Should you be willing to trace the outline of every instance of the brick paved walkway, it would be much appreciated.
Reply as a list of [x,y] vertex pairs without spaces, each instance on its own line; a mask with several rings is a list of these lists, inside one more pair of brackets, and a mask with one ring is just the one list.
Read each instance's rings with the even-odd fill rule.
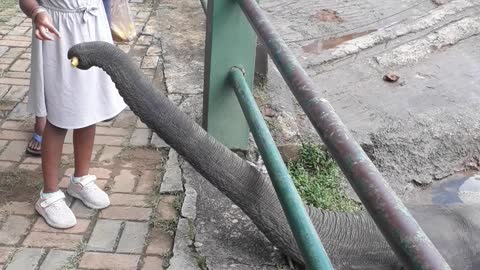
[[[33,128],[33,118],[25,113],[30,72],[31,21],[23,16],[18,9],[0,11],[0,17],[8,19],[0,21],[0,227],[0,269],[12,270],[27,269],[163,269],[171,256],[175,230],[183,197],[183,189],[179,175],[178,158],[174,152],[169,153],[168,146],[155,135],[128,109],[111,122],[98,125],[91,173],[97,175],[99,185],[109,192],[112,206],[102,211],[94,211],[87,208],[79,201],[69,198],[69,202],[78,220],[78,225],[68,230],[51,229],[34,211],[33,204],[41,187],[40,159],[25,155],[25,149],[31,137]],[[155,83],[163,83],[160,42],[153,35],[157,22],[153,15],[152,0],[134,0],[132,6],[138,27],[142,32],[138,39],[129,44],[119,45],[122,50],[129,52],[145,74]],[[73,149],[71,132],[69,131],[63,153],[62,166],[66,176],[73,172]],[[65,189],[68,179],[64,178],[59,185]],[[165,165],[174,167],[165,172]],[[162,180],[168,182],[160,188]]]

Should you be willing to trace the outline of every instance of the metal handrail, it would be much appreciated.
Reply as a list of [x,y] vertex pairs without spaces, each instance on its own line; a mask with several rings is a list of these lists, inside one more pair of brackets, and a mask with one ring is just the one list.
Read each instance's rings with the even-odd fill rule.
[[[445,260],[404,205],[391,188],[360,146],[355,140],[327,100],[323,99],[315,89],[314,83],[301,66],[294,55],[272,25],[258,4],[255,0],[236,0],[259,37],[262,39],[271,57],[294,95],[307,115],[330,152],[338,164],[391,247],[405,267],[409,269],[451,269]],[[299,247],[302,251],[311,247]]]
[[308,269],[333,269],[327,254],[312,223],[299,194],[289,174],[289,172],[285,164],[257,105],[243,73],[240,69],[235,67],[229,72],[229,78],[233,87],[261,155],[263,159],[278,198],[282,206],[295,239],[300,250],[305,260],[305,263]]

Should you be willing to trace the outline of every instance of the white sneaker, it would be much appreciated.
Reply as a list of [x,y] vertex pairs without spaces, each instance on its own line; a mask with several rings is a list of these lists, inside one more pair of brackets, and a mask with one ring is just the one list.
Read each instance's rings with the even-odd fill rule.
[[71,176],[70,183],[67,189],[67,193],[73,197],[78,199],[82,201],[87,207],[94,209],[102,209],[107,207],[110,205],[110,201],[108,195],[95,184],[96,176],[92,175],[88,175],[82,177],[78,183],[73,182],[73,176]]
[[60,190],[56,192],[51,194],[46,198],[40,197],[36,203],[35,206],[36,211],[45,219],[46,223],[55,228],[61,229],[65,229],[70,228],[76,225],[76,219],[73,213],[70,209],[65,202],[65,194]]

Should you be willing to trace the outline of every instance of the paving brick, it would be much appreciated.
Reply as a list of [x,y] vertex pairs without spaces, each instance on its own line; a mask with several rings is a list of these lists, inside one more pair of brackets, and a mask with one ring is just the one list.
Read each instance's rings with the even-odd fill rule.
[[148,171],[143,171],[141,177],[140,175],[139,179],[135,192],[141,194],[149,194],[155,191],[152,189],[154,188],[156,175],[155,171],[147,170]]
[[12,34],[8,34],[10,35],[6,35],[3,39],[17,41],[31,41],[31,37],[27,36],[18,35]]
[[[8,46],[0,46],[0,56],[1,56],[8,50]],[[0,27],[0,34],[2,34],[2,30]]]
[[123,149],[122,147],[110,146],[105,146],[102,153],[99,158],[99,161],[104,162],[112,162],[113,159],[119,154],[120,154]]
[[8,119],[11,120],[25,120],[28,118],[30,118],[30,115],[27,108],[27,104],[23,103],[18,103],[8,116]]
[[75,255],[75,252],[70,251],[56,250],[50,250],[50,251],[44,260],[39,269],[40,270],[60,270],[65,269],[65,266],[68,265],[69,261],[70,258]]
[[31,59],[31,53],[24,53],[19,57],[22,59]]
[[20,270],[35,269],[38,265],[44,251],[43,249],[37,248],[22,248],[17,251],[13,258],[11,262],[7,267],[6,270]]
[[0,232],[0,244],[10,245],[14,245],[27,233],[30,226],[31,220],[23,216],[10,215],[5,222]]
[[115,246],[116,240],[120,232],[122,222],[114,220],[103,220],[99,219],[95,225],[95,226],[89,241],[88,240],[87,249],[89,251],[100,251],[109,252],[107,251],[113,252]]
[[170,193],[183,192],[182,174],[181,171],[178,159],[178,154],[171,148],[165,170],[165,172],[161,186],[160,193]]
[[90,218],[95,215],[95,214],[97,210],[88,208],[79,200],[75,200],[71,208],[73,213],[74,213],[77,218]]
[[62,154],[70,155],[74,154],[74,149],[73,144],[65,144],[63,145]]
[[197,269],[197,264],[194,259],[191,253],[189,246],[191,244],[191,240],[189,236],[189,222],[186,218],[181,218],[178,223],[178,225],[176,230],[174,243],[173,250],[173,256],[169,261],[171,269]]
[[163,231],[157,228],[154,228],[151,233],[150,236],[150,241],[146,251],[147,254],[155,255],[159,255],[162,256],[170,252],[172,249],[174,237],[170,233],[166,232]]
[[24,131],[29,131],[29,133],[32,129],[33,131],[34,125],[33,121],[18,121],[6,120],[2,125],[2,129],[6,129]]
[[78,244],[82,241],[83,237],[82,235],[70,234],[58,233],[36,232],[30,232],[30,233],[23,242],[23,246],[33,247],[54,248],[64,249],[71,250],[75,250]]
[[117,116],[113,124],[114,127],[129,128],[136,125],[137,117],[132,111],[123,111]]
[[70,182],[70,177],[63,177],[59,183],[58,186],[61,189],[66,189],[68,186]]
[[104,127],[100,126],[96,128],[96,134],[101,135],[120,136],[125,136],[129,134],[131,130],[124,128],[108,127]]
[[30,132],[17,131],[9,130],[0,130],[0,139],[5,140],[23,140],[27,141],[31,139],[32,135]]
[[4,100],[15,101],[19,102],[20,101],[24,98],[25,94],[28,92],[29,88],[30,87],[24,86],[12,86],[8,92],[4,97]]
[[113,192],[133,192],[135,185],[135,183],[136,175],[132,174],[131,170],[121,170],[119,175],[114,178],[114,185],[112,189]]
[[80,268],[93,269],[105,269],[126,270],[130,270],[137,269],[137,266],[140,259],[139,255],[116,254],[106,253],[86,252],[83,256],[79,265]]
[[164,269],[163,264],[163,259],[159,257],[152,256],[148,256],[144,258],[144,264],[142,268],[142,270],[162,270]]
[[131,206],[144,207],[148,207],[147,196],[143,195],[125,194],[120,193],[116,193],[111,195],[110,196],[111,205],[122,206]]
[[28,157],[24,159],[24,163],[37,164],[41,164],[41,158],[39,157]]
[[11,65],[16,59],[17,58],[13,58],[1,57],[0,60],[0,64],[2,64]]
[[[109,179],[111,175],[111,170],[105,168],[93,167],[95,168],[90,168],[89,173],[90,174],[94,175],[98,178],[96,179]],[[74,174],[74,168],[69,168],[65,171],[64,175],[66,176],[70,176]]]
[[161,196],[161,197],[156,210],[157,212],[157,218],[160,220],[172,220],[177,218],[178,217],[178,213],[176,209],[175,210],[173,201],[175,200],[175,196],[169,195],[165,196]]
[[169,148],[170,146],[162,139],[155,133],[154,132],[152,136],[151,143],[152,145],[158,148]]
[[0,140],[0,153],[2,149],[8,144],[8,140]]
[[148,129],[143,129],[137,128],[133,133],[131,138],[130,141],[130,145],[135,146],[145,146],[149,144],[150,134],[151,136],[151,131]]
[[2,153],[0,156],[0,160],[9,161],[13,161],[17,162],[20,161],[25,152],[25,150],[28,144],[28,142],[22,141],[11,141],[4,151]]
[[11,86],[9,85],[0,85],[0,98],[4,96],[7,93]]
[[1,247],[0,245],[0,264],[4,264],[13,253],[15,250],[15,248],[9,247]]
[[195,189],[188,184],[186,184],[185,187],[185,197],[182,205],[181,214],[182,217],[187,218],[191,220],[195,220],[197,211],[196,209],[197,199],[197,193]]
[[122,44],[116,46],[121,49],[123,52],[128,53],[129,53],[130,49],[131,49],[130,45]]
[[139,45],[135,45],[132,50],[131,55],[137,58],[137,59],[141,59],[146,53],[148,49],[148,46]]
[[[10,35],[21,35],[26,33],[30,28],[31,27],[21,26],[17,26],[12,30],[6,38],[8,39],[6,40],[12,40],[14,41],[19,39],[12,38]],[[32,39],[31,38],[29,39],[24,39],[24,41],[28,41]],[[27,38],[26,35],[25,38]]]
[[136,125],[137,128],[148,128],[146,124],[141,121],[141,119],[138,119]]
[[1,40],[0,38],[0,46],[18,47],[23,47],[21,48],[29,47],[31,43],[32,42],[27,41],[23,41],[7,40]]
[[30,64],[30,60],[20,59],[18,59],[10,68],[11,71],[24,72],[27,70]]
[[158,45],[153,45],[149,47],[146,54],[148,56],[156,56],[161,55],[161,53],[162,51],[160,46]]
[[18,169],[30,171],[40,171],[41,166],[39,165],[41,164],[20,164],[18,168]]
[[141,45],[150,45],[152,43],[153,37],[151,36],[141,35],[138,39],[136,44]]
[[[15,59],[21,55],[25,50],[24,48],[10,48],[3,56],[3,57],[8,58],[13,58]],[[6,84],[8,84],[7,82]],[[28,85],[27,83],[26,85]]]
[[0,171],[5,171],[10,169],[16,165],[16,163],[12,162],[4,161],[0,161]]
[[6,114],[7,114],[18,104],[14,102],[9,101],[11,102],[5,101],[7,102],[4,102],[0,103],[0,110],[5,112],[1,112],[2,114],[0,117],[4,118]]
[[6,75],[5,73],[5,77],[10,78],[29,79],[30,77],[30,73],[28,72],[17,72],[9,71]]
[[42,232],[59,233],[78,234],[82,234],[86,232],[90,223],[90,220],[86,219],[77,219],[77,224],[73,227],[69,229],[61,230],[63,229],[56,229],[51,227],[45,222],[43,218],[39,217],[34,225],[31,230],[34,231]]
[[159,60],[159,57],[157,56],[145,56],[143,59],[141,67],[143,69],[153,69],[157,67],[157,64]]
[[118,146],[122,145],[125,141],[125,137],[114,136],[96,135],[95,138],[95,144],[98,145],[107,145]]
[[0,84],[13,85],[21,85],[28,86],[30,84],[30,80],[29,79],[25,79],[9,78],[0,78]]
[[101,211],[100,216],[101,218],[110,219],[123,220],[142,221],[148,221],[152,212],[152,209],[148,208],[130,207],[116,206],[112,206],[108,208]]
[[8,70],[9,66],[9,65],[4,64],[0,64],[0,73],[3,73]]
[[138,254],[142,253],[149,227],[148,222],[126,222],[124,229],[117,248],[117,253],[131,253]]

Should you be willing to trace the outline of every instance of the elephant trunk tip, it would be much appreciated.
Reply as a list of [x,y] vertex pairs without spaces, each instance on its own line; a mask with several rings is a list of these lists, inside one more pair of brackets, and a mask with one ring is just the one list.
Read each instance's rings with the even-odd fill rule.
[[79,69],[86,70],[94,66],[98,66],[102,60],[110,60],[116,54],[117,48],[112,44],[105,42],[97,42],[88,42],[82,43],[75,45],[68,50],[67,56],[70,61],[72,66]]

